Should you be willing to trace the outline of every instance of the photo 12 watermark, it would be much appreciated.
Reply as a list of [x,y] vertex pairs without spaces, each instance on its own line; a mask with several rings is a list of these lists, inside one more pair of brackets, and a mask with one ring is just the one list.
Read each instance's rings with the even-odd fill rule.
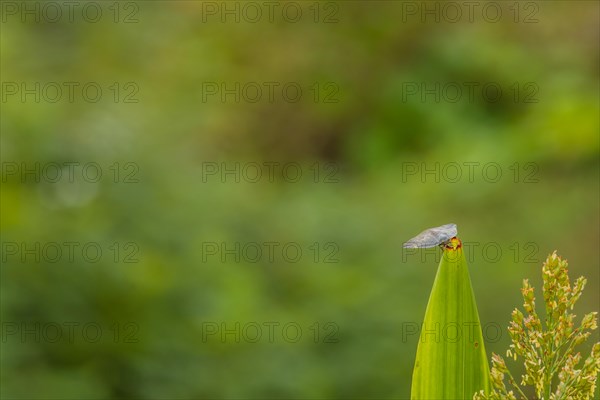
[[334,104],[340,102],[340,86],[335,82],[312,82],[307,84],[299,82],[289,81],[282,82],[278,81],[264,81],[260,82],[254,81],[247,82],[237,81],[206,81],[201,84],[200,98],[202,103],[275,103],[279,102],[290,103],[297,103],[304,99],[311,102],[325,104]]
[[84,263],[94,264],[99,262],[120,263],[130,264],[140,262],[140,246],[134,241],[122,242],[114,242],[106,243],[94,241],[50,241],[46,242],[36,241],[31,242],[19,241],[1,241],[1,263],[48,263],[52,264],[59,263],[63,264]]
[[6,103],[10,102],[33,103],[97,103],[103,100],[108,102],[119,103],[140,103],[139,97],[140,87],[136,82],[115,82],[105,83],[90,81],[81,82],[79,81],[57,81],[47,82],[3,81],[1,84],[1,102]]
[[135,162],[130,161],[116,162],[104,165],[100,163],[91,161],[87,162],[77,161],[49,162],[25,162],[7,161],[1,163],[1,183],[16,182],[24,184],[29,183],[45,183],[49,184],[82,182],[89,183],[98,183],[105,182],[119,184],[135,184],[140,182],[139,172],[140,170],[139,165]]
[[24,343],[58,343],[65,344],[96,343],[108,341],[115,343],[139,343],[139,337],[138,336],[140,328],[138,324],[134,322],[116,322],[108,324],[91,321],[83,322],[70,321],[52,322],[24,321],[4,321],[1,325],[1,337],[2,343],[9,343],[13,342]]
[[287,23],[294,24],[302,22],[321,24],[332,24],[340,22],[340,7],[338,2],[326,1],[201,1],[201,23],[244,23],[248,24],[263,23]]
[[278,321],[249,322],[231,321],[209,321],[201,323],[201,339],[203,343],[211,342],[226,343],[292,343],[307,342],[333,344],[340,342],[339,333],[340,329],[338,324],[334,322],[315,322],[309,325],[293,321],[280,322]]
[[[469,263],[478,262],[492,263],[507,262],[530,264],[538,264],[541,262],[540,251],[540,247],[537,243],[532,241],[504,243],[493,242],[467,241],[461,241],[464,252],[465,258]],[[434,262],[439,263],[443,253],[437,246],[429,248],[402,248],[402,262],[418,262],[423,263]]]
[[318,162],[308,165],[295,162],[281,162],[273,161],[251,162],[222,162],[209,161],[201,163],[201,183],[291,183],[306,182],[332,184],[337,184],[341,180],[340,176],[341,166],[333,162]]
[[502,100],[518,104],[526,104],[539,103],[539,98],[540,86],[535,82],[514,82],[510,83],[494,82],[478,82],[474,81],[456,82],[438,82],[410,81],[402,83],[401,93],[403,103],[413,102],[430,103],[454,103],[465,102],[473,104],[481,102],[492,103],[496,103]]
[[490,184],[502,182],[509,182],[517,184],[536,184],[540,182],[540,169],[539,164],[532,162],[515,162],[508,164],[491,161],[484,162],[474,161],[450,161],[448,162],[403,162],[400,166],[400,179],[401,183],[466,183],[471,184],[482,183],[486,183]]
[[0,6],[1,19],[2,23],[11,23],[11,22],[44,24],[67,23],[72,24],[76,23],[95,24],[105,21],[117,24],[134,24],[140,22],[140,8],[138,2],[130,1],[1,1]]
[[530,1],[401,1],[401,22],[406,23],[410,22],[431,23],[487,23],[512,22],[518,24],[536,24],[540,22],[540,2]]
[[248,263],[252,264],[263,263],[288,263],[295,264],[300,262],[304,262],[330,264],[336,264],[340,262],[339,256],[340,250],[340,246],[334,241],[322,242],[302,243],[290,241],[285,242],[279,241],[247,242],[226,242],[206,241],[201,244],[202,263]]
[[449,343],[455,343],[466,340],[467,343],[471,343],[475,347],[481,346],[476,340],[477,334],[477,330],[481,329],[485,343],[495,343],[502,339],[502,329],[499,323],[494,322],[486,323],[482,327],[478,321],[458,323],[454,322],[443,324],[438,322],[431,324],[412,322],[403,322],[401,325],[401,340],[403,344],[413,340],[419,340],[424,343],[429,342],[440,343],[444,342]]

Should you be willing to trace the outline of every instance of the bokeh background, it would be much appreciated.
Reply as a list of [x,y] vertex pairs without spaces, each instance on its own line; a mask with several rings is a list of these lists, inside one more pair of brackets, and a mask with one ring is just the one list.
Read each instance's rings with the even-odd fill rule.
[[[417,15],[403,2],[301,2],[302,18],[295,23],[283,17],[279,1],[271,22],[265,13],[255,24],[249,10],[223,16],[224,7],[242,7],[244,3],[218,2],[216,16],[200,1],[144,1],[116,5],[120,13],[115,24],[114,3],[102,2],[103,18],[90,24],[76,10],[73,23],[65,16],[55,23],[3,11],[0,42],[3,97],[1,106],[2,210],[1,318],[2,322],[1,397],[8,399],[99,399],[112,398],[189,399],[319,398],[408,399],[418,336],[408,330],[421,323],[439,259],[437,252],[408,253],[401,243],[426,228],[454,221],[467,248],[471,277],[483,325],[503,328],[501,335],[490,329],[487,350],[503,354],[509,343],[506,329],[512,308],[521,304],[519,289],[523,278],[530,278],[539,290],[542,260],[554,250],[569,260],[572,278],[585,274],[588,281],[577,315],[599,309],[599,4],[591,1],[556,1],[521,3],[496,2],[504,14],[496,23],[481,12],[488,2],[479,2],[471,22],[462,3],[463,16],[455,23],[453,11],[433,2],[415,2]],[[96,82],[105,90],[100,101],[39,101],[8,94],[5,83]],[[207,84],[294,83],[304,89],[298,102],[287,101],[276,89],[274,100],[207,96]],[[98,183],[87,183],[80,175],[56,182],[10,173],[8,165],[42,166],[66,162],[98,163],[104,175]],[[205,174],[207,165],[241,166],[267,162],[300,165],[303,176],[296,183],[282,178],[277,168],[274,179],[249,180]],[[104,253],[98,262],[89,262],[76,250],[73,262],[65,254],[56,261],[21,251],[41,243],[97,243]],[[209,255],[207,242],[230,247],[278,242],[272,261],[269,257]],[[459,84],[478,82],[474,97],[410,94],[409,85]],[[484,175],[480,166],[470,180],[465,162],[499,165],[502,175]],[[496,101],[480,94],[484,83],[499,84],[503,95]],[[280,250],[288,242],[304,251],[298,262],[291,262]],[[86,323],[103,328],[100,340],[92,341],[80,331]],[[455,181],[452,171],[444,166],[462,165],[462,177]],[[56,323],[65,330],[59,340],[50,340]],[[116,82],[122,86],[118,102],[108,88]],[[303,329],[298,340],[295,330],[281,331],[288,323]],[[262,337],[254,339],[253,323],[262,327]],[[233,333],[221,337],[221,328],[237,331],[239,343]],[[67,324],[75,324],[73,341],[68,338]],[[135,89],[135,104],[122,101]],[[420,172],[437,168],[441,178]],[[424,6],[438,11],[422,17]]]

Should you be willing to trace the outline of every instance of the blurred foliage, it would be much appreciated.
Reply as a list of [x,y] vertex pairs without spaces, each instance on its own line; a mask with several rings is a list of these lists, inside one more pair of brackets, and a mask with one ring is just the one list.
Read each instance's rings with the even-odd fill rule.
[[[481,247],[465,248],[482,323],[505,327],[523,277],[538,276],[540,262],[555,249],[568,258],[576,276],[585,275],[590,283],[581,303],[581,313],[599,309],[599,92],[598,2],[539,2],[538,23],[516,23],[508,17],[495,24],[480,19],[455,23],[403,19],[403,2],[338,2],[337,23],[270,21],[232,23],[204,18],[202,1],[140,1],[137,24],[114,23],[107,17],[96,23],[23,23],[12,17],[1,24],[1,82],[98,82],[105,88],[116,82],[136,82],[138,103],[116,103],[105,95],[99,103],[2,101],[0,149],[2,163],[97,162],[108,175],[108,166],[133,162],[139,167],[139,183],[42,183],[2,177],[1,242],[100,242],[105,250],[113,242],[138,244],[139,263],[113,263],[109,256],[96,263],[1,260],[1,317],[4,330],[7,323],[97,323],[106,330],[100,342],[21,340],[19,335],[3,335],[1,357],[1,398],[154,398],[408,398],[418,335],[406,335],[406,324],[421,324],[439,255],[404,254],[399,244],[425,228],[455,222],[463,242],[498,243],[502,257],[485,257]],[[203,162],[299,162],[308,176],[310,165],[332,162],[339,166],[338,183],[311,182],[202,182]],[[339,263],[314,262],[309,256],[294,264],[277,257],[274,262],[203,261],[203,242],[268,242],[337,243]],[[298,82],[306,91],[300,102],[201,101],[205,82]],[[304,329],[301,341],[221,341],[203,339],[205,323],[270,322],[296,322]],[[506,90],[500,100],[421,101],[419,96],[404,98],[406,83],[497,82]],[[451,162],[499,163],[504,175],[497,183],[463,178],[457,183],[416,175],[403,179],[407,165],[444,165]],[[109,326],[132,322],[138,325],[137,344],[111,340]],[[309,329],[315,322],[338,324],[337,344],[313,340]],[[337,103],[315,102],[309,88],[316,83],[338,85]],[[520,173],[528,162],[537,166],[536,182],[514,181],[510,166],[518,164]],[[518,82],[520,98],[529,94],[526,82],[538,85],[537,103],[513,102],[510,86]],[[489,353],[502,351],[509,342],[507,331],[497,340],[485,344]]]

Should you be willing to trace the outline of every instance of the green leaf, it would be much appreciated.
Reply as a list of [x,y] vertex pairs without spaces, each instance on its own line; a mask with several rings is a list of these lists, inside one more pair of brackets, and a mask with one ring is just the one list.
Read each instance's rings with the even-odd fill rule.
[[472,399],[474,394],[481,390],[489,393],[489,367],[485,350],[480,322],[466,262],[460,240],[453,238],[448,245],[444,246],[443,254],[433,286],[420,335],[412,381],[411,400],[447,400]]

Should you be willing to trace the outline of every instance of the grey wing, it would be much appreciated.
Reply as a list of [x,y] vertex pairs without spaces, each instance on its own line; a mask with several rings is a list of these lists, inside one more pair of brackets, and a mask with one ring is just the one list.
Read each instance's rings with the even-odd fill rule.
[[431,230],[426,230],[415,237],[404,243],[403,248],[430,248],[439,245],[437,235]]
[[440,241],[439,245],[448,241],[452,238],[456,236],[457,236],[457,228],[456,224],[447,224],[433,229],[437,232],[436,233]]
[[457,228],[456,224],[447,224],[442,226],[425,230],[415,237],[404,243],[403,248],[431,248],[447,242],[453,237],[457,236]]

